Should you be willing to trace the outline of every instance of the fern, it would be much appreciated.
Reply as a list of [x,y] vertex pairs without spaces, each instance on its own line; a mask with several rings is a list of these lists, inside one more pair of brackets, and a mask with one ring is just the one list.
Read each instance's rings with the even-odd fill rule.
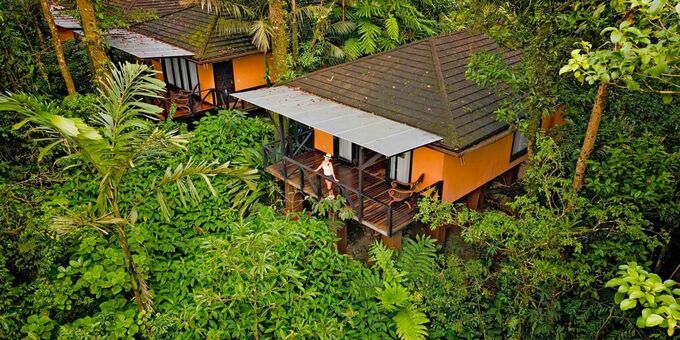
[[401,309],[393,318],[396,324],[397,330],[397,334],[401,340],[425,339],[428,334],[425,324],[430,321],[424,313],[411,307],[407,307]]
[[360,44],[358,40],[354,38],[349,38],[351,39],[346,40],[342,48],[348,58],[348,59],[353,60],[359,58],[362,54],[362,50]]
[[410,295],[406,288],[399,284],[391,285],[389,283],[385,283],[385,288],[378,291],[381,305],[385,310],[389,312],[394,311],[408,302]]
[[390,17],[386,19],[384,24],[387,37],[393,40],[397,40],[399,37],[399,25],[397,19],[391,16]]
[[380,270],[382,274],[384,281],[388,283],[402,283],[405,277],[405,274],[400,272],[395,266],[393,259],[394,251],[385,247],[382,243],[376,242],[371,246],[369,251],[372,259]]
[[417,282],[422,280],[435,272],[435,263],[436,249],[434,241],[427,236],[419,235],[415,239],[405,238],[402,250],[399,255],[397,266],[400,270],[406,272],[407,279],[412,282]]

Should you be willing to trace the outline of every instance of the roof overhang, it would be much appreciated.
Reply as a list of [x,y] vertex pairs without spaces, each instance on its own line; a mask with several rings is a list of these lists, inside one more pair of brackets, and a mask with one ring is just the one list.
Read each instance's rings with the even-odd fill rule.
[[174,46],[154,38],[128,30],[122,29],[113,29],[108,32],[107,41],[110,46],[128,53],[141,59],[174,57],[183,57],[194,56],[193,52]]
[[330,134],[389,157],[441,140],[440,136],[370,113],[311,94],[288,86],[273,87],[230,94],[232,96]]

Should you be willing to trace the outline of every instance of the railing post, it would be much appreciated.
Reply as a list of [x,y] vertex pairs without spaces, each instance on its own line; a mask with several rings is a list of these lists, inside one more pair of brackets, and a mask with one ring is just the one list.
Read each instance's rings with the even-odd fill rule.
[[392,210],[392,206],[389,206],[388,204],[388,228],[389,226],[388,233],[388,237],[392,237],[393,231],[393,227],[392,216],[393,218]]
[[316,176],[316,180],[317,192],[316,192],[318,200],[319,199],[321,199],[322,194],[321,181],[321,177],[317,172]]
[[300,166],[298,166],[298,167],[300,174],[300,191],[304,193],[304,180],[305,182],[304,175],[304,169]]

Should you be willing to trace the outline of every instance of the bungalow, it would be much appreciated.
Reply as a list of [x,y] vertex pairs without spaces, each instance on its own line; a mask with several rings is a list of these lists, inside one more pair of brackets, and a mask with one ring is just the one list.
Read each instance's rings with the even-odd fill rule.
[[[527,140],[519,132],[495,118],[495,112],[503,98],[491,90],[480,88],[464,77],[470,55],[483,51],[503,53],[506,62],[511,65],[520,62],[522,52],[502,50],[494,41],[483,34],[462,31],[419,41],[385,52],[308,74],[280,86],[237,93],[231,96],[273,112],[283,138],[272,145],[263,147],[267,172],[285,183],[286,209],[301,210],[301,193],[318,198],[329,194],[324,180],[333,179],[316,170],[326,154],[331,154],[338,181],[332,184],[332,192],[344,196],[356,213],[355,221],[383,235],[385,243],[400,246],[402,232],[412,224],[417,196],[428,188],[436,189],[441,199],[450,202],[466,202],[471,208],[476,208],[485,185],[500,175],[511,181],[516,176],[518,167],[526,158]],[[283,126],[291,126],[288,132]]]
[[[139,61],[150,64],[158,72],[158,78],[164,80],[168,85],[168,104],[175,104],[178,108],[176,116],[200,114],[217,106],[223,107],[229,105],[227,94],[240,91],[265,86],[265,55],[256,49],[248,35],[225,35],[220,33],[217,26],[218,16],[198,6],[183,6],[179,0],[166,1],[152,0],[111,0],[107,3],[130,16],[145,16],[154,18],[124,29],[114,29],[107,32],[107,43],[112,47],[132,55]],[[80,25],[78,21],[55,10],[55,17],[62,39],[67,40],[80,33]]]

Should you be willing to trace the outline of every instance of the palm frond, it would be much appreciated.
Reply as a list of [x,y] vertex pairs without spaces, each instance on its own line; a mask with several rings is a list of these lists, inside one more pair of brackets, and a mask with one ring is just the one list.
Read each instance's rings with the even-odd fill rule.
[[204,181],[207,187],[213,196],[218,196],[217,192],[213,186],[210,178],[220,175],[228,177],[245,184],[247,190],[256,190],[257,170],[243,167],[233,167],[228,163],[220,164],[217,162],[207,162],[205,161],[195,164],[191,158],[187,163],[178,165],[174,170],[167,168],[164,175],[156,188],[158,200],[163,214],[166,220],[170,221],[170,213],[162,188],[170,184],[175,184],[177,189],[180,202],[186,207],[188,199],[193,202],[199,202],[200,196],[192,179],[198,177]]
[[346,20],[344,21],[339,21],[335,22],[332,24],[330,26],[329,32],[333,34],[344,35],[348,35],[352,33],[356,28],[357,27],[355,23],[351,21]]
[[180,0],[180,4],[187,6],[194,5],[199,5],[209,12],[213,12],[219,15],[238,19],[249,18],[255,16],[254,10],[248,6],[235,1],[217,0]]
[[251,30],[252,30],[253,22],[245,20],[239,19],[223,18],[219,17],[216,22],[215,28],[220,35],[229,36],[235,35],[250,34]]
[[362,49],[360,43],[357,39],[353,38],[350,38],[345,41],[342,48],[343,52],[344,52],[348,59],[353,60],[359,58],[363,53],[362,54]]
[[251,40],[258,50],[265,52],[269,51],[271,47],[270,43],[270,39],[273,31],[272,28],[266,20],[261,19],[252,22],[249,34],[252,36]]
[[70,213],[67,215],[54,217],[52,220],[52,227],[58,234],[66,234],[82,228],[92,228],[105,235],[108,235],[112,227],[119,224],[124,224],[128,222],[123,218],[116,218],[109,214],[95,218],[90,214],[82,214]]

